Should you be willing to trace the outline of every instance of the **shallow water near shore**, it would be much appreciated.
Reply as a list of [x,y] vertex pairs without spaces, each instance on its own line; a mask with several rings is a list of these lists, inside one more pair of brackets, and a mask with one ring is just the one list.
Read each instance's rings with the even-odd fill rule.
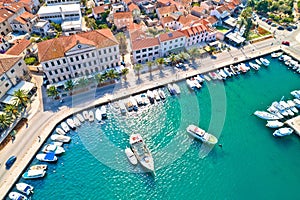
[[[277,60],[267,56],[271,63],[268,68],[263,67],[258,71],[252,70],[246,74],[230,78],[224,82],[213,82],[205,83],[202,89],[195,93],[188,89],[185,82],[179,83],[182,93],[180,97],[169,97],[164,101],[126,117],[122,116],[112,105],[108,113],[108,118],[104,124],[86,122],[77,130],[70,133],[72,139],[71,143],[64,145],[66,152],[58,158],[58,163],[48,165],[47,175],[41,180],[19,180],[35,186],[35,191],[32,199],[142,199],[258,199],[294,199],[299,198],[299,185],[300,174],[298,170],[300,163],[299,154],[300,150],[299,137],[295,134],[282,138],[276,138],[271,135],[274,130],[265,127],[266,122],[252,115],[257,110],[265,110],[274,100],[280,100],[283,95],[286,100],[292,98],[290,91],[300,88],[300,75],[295,73]],[[156,172],[156,177],[152,176],[148,173],[141,173],[142,169],[130,165],[123,151],[128,145],[128,139],[131,132],[139,133],[143,136],[154,157]],[[195,124],[219,137],[219,143],[222,147],[217,145],[208,152],[200,141],[190,139],[185,130],[188,124]],[[31,164],[40,163],[35,158]]]

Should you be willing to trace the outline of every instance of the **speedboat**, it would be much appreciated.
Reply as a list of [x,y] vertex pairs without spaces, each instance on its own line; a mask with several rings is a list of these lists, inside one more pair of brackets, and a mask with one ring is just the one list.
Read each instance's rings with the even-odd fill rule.
[[273,120],[275,121],[267,121],[267,122],[266,126],[270,128],[278,128],[283,126],[285,124],[277,120]]
[[91,109],[89,112],[89,122],[93,122],[94,120],[94,113]]
[[133,105],[131,101],[130,100],[126,100],[125,105],[128,111],[129,112],[133,111]]
[[66,133],[60,128],[56,128],[56,133],[57,133],[61,135],[65,135]]
[[16,185],[16,189],[21,192],[27,195],[31,195],[29,194],[33,193],[34,187],[28,184],[24,183],[20,182],[22,183],[17,183]]
[[227,76],[231,77],[233,74],[230,69],[231,68],[225,67],[224,66],[224,71],[227,75]]
[[175,83],[172,84],[174,85],[172,85],[176,94],[179,95],[180,95],[181,91],[179,86]]
[[67,124],[68,124],[70,128],[74,130],[76,127],[76,126],[72,118],[68,118],[70,119],[67,119]]
[[258,65],[262,65],[262,64],[259,59],[255,59],[255,61]]
[[202,141],[203,142],[211,144],[216,144],[218,141],[218,139],[214,136],[213,135],[206,132],[202,129],[194,125],[189,125],[186,130],[187,130],[188,133],[195,138],[196,138]]
[[79,114],[76,114],[76,116],[80,121],[82,123],[86,120],[84,118],[81,114],[77,113]]
[[218,79],[217,74],[214,72],[209,72],[208,75],[214,80]]
[[156,101],[160,101],[161,100],[157,90],[153,90],[153,94]]
[[[119,106],[120,112],[122,115],[126,115],[126,107],[123,101],[121,100],[118,102]],[[96,115],[97,117],[97,112]]]
[[81,124],[80,120],[76,117],[74,115],[73,119],[74,123],[76,126],[77,127],[81,126]]
[[280,137],[292,134],[293,133],[293,129],[291,128],[281,128],[277,130],[273,133],[273,136],[277,136]]
[[51,142],[50,144],[57,146],[63,146],[63,142]]
[[102,117],[102,119],[106,119],[107,117],[107,110],[105,105],[102,105],[100,108],[101,113]]
[[175,95],[176,94],[175,89],[174,89],[172,84],[168,84],[167,86],[168,90],[171,95]]
[[24,195],[17,192],[10,192],[9,195],[8,195],[11,200],[27,200],[28,198]]
[[204,82],[204,79],[199,75],[195,76],[194,79],[198,81],[200,84]]
[[129,100],[132,104],[133,105],[133,109],[134,111],[138,111],[138,105],[135,99],[131,96],[130,96]]
[[35,179],[44,177],[46,173],[46,171],[42,170],[30,170],[26,172],[22,175],[22,178],[27,179]]
[[298,110],[297,110],[295,102],[291,100],[288,100],[287,103],[288,104],[290,109],[295,113],[298,113]]
[[47,169],[47,165],[45,164],[37,164],[39,165],[34,165],[30,167],[30,170],[46,170]]
[[147,93],[147,95],[149,99],[151,104],[155,103],[154,102],[154,95],[152,91],[148,90]]
[[148,170],[153,173],[154,173],[154,161],[150,151],[149,150],[142,138],[140,134],[132,134],[130,137],[130,145],[132,150],[140,164],[147,170]]
[[296,105],[296,107],[300,108],[300,100],[299,99],[295,99],[293,100]]
[[261,63],[265,66],[269,66],[270,62],[265,58],[260,57],[262,58],[260,58]]
[[158,90],[158,93],[161,99],[163,100],[167,97],[166,96],[164,92],[160,87]]
[[95,112],[95,117],[98,122],[102,120],[102,116],[101,112],[99,108],[97,108]]
[[89,116],[88,111],[83,111],[83,113],[82,113],[85,120],[88,120],[89,118]]
[[143,100],[141,96],[142,95],[137,95],[135,96],[134,97],[134,98],[138,106],[140,106],[144,105]]
[[194,83],[194,82],[189,79],[186,79],[186,82],[190,89],[192,89],[192,90],[196,88],[195,84]]
[[287,111],[285,109],[285,107],[284,107],[276,101],[272,103],[272,107],[273,106],[278,109],[279,112],[283,115],[287,117],[289,115]]
[[282,116],[281,114],[277,108],[276,108],[272,105],[266,110],[269,112],[272,114],[273,114],[279,118],[280,119],[284,118],[283,114]]
[[208,75],[204,74],[206,75],[203,75],[204,79],[207,81],[211,81],[211,79]]
[[61,125],[61,126],[64,131],[65,133],[66,131],[66,133],[70,131],[70,129],[66,122],[62,122]]
[[45,153],[47,154],[41,153],[36,155],[36,158],[41,161],[48,162],[53,162],[57,161],[57,156],[56,158],[55,153],[51,152],[52,153]]
[[293,116],[294,116],[294,113],[289,109],[289,105],[284,101],[281,100],[279,103],[279,105],[281,105],[285,110],[288,114],[288,115]]
[[247,67],[245,63],[240,63],[239,65],[239,69],[244,73],[248,72],[250,69],[251,68]]
[[272,58],[276,58],[282,55],[284,53],[282,52],[273,52],[271,55]]
[[230,65],[229,68],[233,74],[233,75],[237,75],[234,69],[234,66],[232,65]]
[[219,72],[219,76],[220,74],[222,78],[225,79],[226,79],[228,75],[225,73],[223,69],[220,69]]
[[51,137],[51,140],[62,142],[67,143],[72,139],[68,136],[60,135],[56,134],[52,134],[54,135],[51,135],[50,139]]
[[149,99],[145,93],[142,93],[141,96],[142,100],[144,105],[146,105],[150,104],[150,100]]
[[276,116],[267,112],[263,111],[255,111],[254,114],[255,115],[260,118],[262,119],[269,120],[277,120],[280,118]]
[[126,148],[125,151],[125,153],[129,161],[132,165],[137,165],[138,162],[136,156],[135,155],[130,148]]
[[249,66],[253,68],[255,70],[259,70],[260,68],[261,67],[257,64],[250,62],[249,61]]
[[51,152],[55,153],[55,155],[61,154],[65,152],[64,148],[60,146],[58,146],[51,144],[46,144],[42,150],[42,152],[46,153],[50,153]]
[[192,81],[194,83],[195,87],[195,88],[200,89],[202,87],[200,83],[195,79],[194,80],[193,78],[189,80]]

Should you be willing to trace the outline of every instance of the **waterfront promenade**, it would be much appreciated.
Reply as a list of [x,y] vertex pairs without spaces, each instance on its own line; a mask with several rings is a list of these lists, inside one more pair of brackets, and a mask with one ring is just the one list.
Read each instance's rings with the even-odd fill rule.
[[[175,69],[167,68],[163,71],[164,76],[160,75],[159,71],[155,71],[154,70],[151,81],[148,73],[141,74],[141,82],[137,82],[137,79],[132,71],[128,76],[128,83],[123,83],[115,87],[114,93],[97,99],[89,99],[73,108],[62,106],[56,111],[42,111],[41,105],[34,107],[36,111],[32,113],[29,119],[29,128],[23,127],[18,133],[16,141],[7,145],[1,152],[0,183],[1,181],[0,190],[1,192],[0,199],[3,199],[28,164],[34,157],[40,146],[47,138],[57,123],[76,112],[87,109],[96,105],[106,103],[110,101],[128,96],[133,93],[137,93],[155,87],[164,86],[171,82],[183,80],[188,77],[207,72],[237,62],[241,62],[255,57],[264,55],[280,49],[280,44],[273,39],[269,39],[253,45],[248,45],[241,49],[235,49],[229,52],[224,52],[217,55],[217,59],[205,58],[197,61],[198,68],[185,71]],[[16,162],[9,171],[5,170],[4,164],[7,158],[12,155],[16,155],[18,158]],[[38,92],[39,99],[41,99],[41,91]],[[38,136],[41,136],[41,141],[38,141]],[[233,61],[237,56],[238,60]],[[287,50],[288,46],[283,49]]]

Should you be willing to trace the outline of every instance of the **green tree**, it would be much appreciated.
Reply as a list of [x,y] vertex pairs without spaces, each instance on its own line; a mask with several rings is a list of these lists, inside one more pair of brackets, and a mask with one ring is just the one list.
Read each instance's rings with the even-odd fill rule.
[[95,77],[96,80],[99,85],[100,85],[106,80],[106,76],[102,74],[97,74]]
[[5,114],[0,114],[0,127],[1,129],[5,129],[10,126],[11,122],[12,124],[12,119],[9,115]]
[[28,102],[29,104],[29,98],[27,92],[24,90],[18,89],[20,90],[14,91],[13,96],[15,97],[14,100],[14,104],[17,105],[21,105],[24,109],[26,106]]
[[259,1],[256,5],[255,9],[260,12],[263,13],[267,13],[269,11],[268,7],[269,5],[268,0],[261,0],[263,1]]
[[77,83],[78,87],[79,87],[83,88],[88,86],[89,84],[88,78],[87,80],[85,77],[80,78],[78,81],[78,85]]
[[166,63],[164,58],[157,58],[156,61],[155,61],[158,66],[158,67],[160,71],[161,73],[163,68],[164,63],[165,65]]
[[4,110],[7,114],[16,118],[19,112],[17,107],[16,105],[6,104],[4,108]]
[[172,66],[176,66],[174,65],[178,62],[178,58],[173,54],[171,54],[168,58],[171,63]]
[[29,57],[24,59],[26,64],[28,65],[32,65],[36,62],[36,58],[34,57]]
[[200,52],[198,48],[194,47],[190,49],[189,48],[188,52],[191,58],[193,63],[194,63],[196,58],[199,56],[200,56]]
[[145,64],[147,64],[149,73],[152,74],[152,70],[153,62],[151,61],[149,61]]
[[98,27],[100,29],[104,29],[108,28],[107,24],[99,24]]
[[184,52],[180,52],[178,55],[178,58],[182,61],[188,60],[190,56],[188,56],[190,55]]
[[124,79],[125,83],[127,80],[127,76],[129,72],[129,69],[127,68],[125,68],[121,70],[121,74]]
[[50,86],[47,90],[46,92],[48,96],[48,97],[52,97],[54,99],[58,97],[59,93],[56,87],[54,86]]
[[110,82],[111,82],[115,81],[113,80],[119,77],[118,73],[114,70],[112,69],[108,71],[106,75],[109,80],[110,78]]
[[135,64],[133,67],[133,68],[135,71],[138,77],[139,80],[140,78],[140,72],[143,68],[143,65],[139,64]]
[[57,24],[53,22],[51,22],[51,26],[55,28],[54,29],[58,32],[62,32],[62,29],[60,24]]
[[128,53],[127,48],[127,42],[126,37],[124,33],[121,32],[119,33],[115,36],[117,40],[119,43],[119,49],[120,53],[122,56],[122,61],[124,61],[124,57],[126,53],[127,54]]
[[65,82],[65,90],[70,91],[72,91],[74,89],[74,85],[75,86],[73,81],[71,80],[69,80]]

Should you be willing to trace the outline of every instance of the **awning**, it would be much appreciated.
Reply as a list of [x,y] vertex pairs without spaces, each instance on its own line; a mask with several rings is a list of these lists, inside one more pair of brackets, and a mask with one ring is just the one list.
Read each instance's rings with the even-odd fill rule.
[[15,97],[14,96],[8,95],[1,101],[1,102],[5,104],[15,105],[13,104],[15,104],[15,99],[14,101]]
[[33,83],[24,81],[22,81],[20,82],[15,86],[10,89],[7,93],[9,95],[13,95],[15,91],[20,90],[18,89],[23,90],[24,90],[27,95],[35,86]]
[[217,41],[212,42],[208,43],[209,46],[219,46],[217,45],[221,42]]
[[232,33],[232,32],[228,34],[227,33],[226,38],[227,38],[236,43],[239,44],[243,43],[245,40],[245,38],[241,36],[236,32],[237,33]]

